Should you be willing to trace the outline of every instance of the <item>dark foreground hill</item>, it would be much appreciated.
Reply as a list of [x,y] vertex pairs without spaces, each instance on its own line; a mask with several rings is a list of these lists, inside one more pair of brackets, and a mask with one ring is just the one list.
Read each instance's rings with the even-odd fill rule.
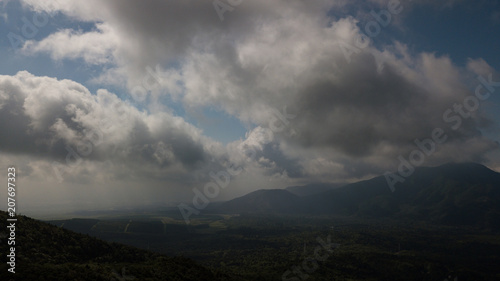
[[[172,258],[131,247],[119,244],[106,242],[86,235],[80,234],[23,216],[18,216],[16,224],[16,242],[15,249],[16,261],[15,274],[7,272],[6,256],[8,252],[7,235],[5,228],[0,232],[1,236],[0,250],[3,256],[0,276],[0,280],[32,281],[53,280],[107,280],[194,280],[235,280],[199,265],[190,259],[179,257]],[[0,210],[0,221],[7,222],[7,213]]]

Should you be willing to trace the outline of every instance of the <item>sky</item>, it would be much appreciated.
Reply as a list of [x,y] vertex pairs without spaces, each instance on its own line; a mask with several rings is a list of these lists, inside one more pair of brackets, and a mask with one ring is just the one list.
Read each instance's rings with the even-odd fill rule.
[[[7,182],[7,167],[16,167],[17,205],[21,213],[34,215],[49,211],[102,209],[184,203],[196,206],[192,200],[201,194],[211,202],[227,200],[258,189],[282,188],[310,183],[350,183],[395,171],[405,162],[413,166],[434,166],[450,162],[478,162],[500,172],[499,142],[500,100],[500,1],[369,0],[365,1],[328,0],[214,0],[140,0],[0,0],[0,168],[0,181]],[[0,201],[6,202],[6,192],[1,192]]]

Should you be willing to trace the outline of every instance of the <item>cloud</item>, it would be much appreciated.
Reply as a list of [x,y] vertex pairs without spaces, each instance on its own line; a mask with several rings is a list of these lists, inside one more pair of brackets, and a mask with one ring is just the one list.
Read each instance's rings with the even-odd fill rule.
[[[59,31],[38,42],[31,41],[24,47],[28,53],[48,52],[55,59],[82,59],[91,64],[107,64],[106,70],[96,82],[125,83],[130,95],[151,76],[151,69],[155,70],[157,83],[147,89],[151,95],[150,102],[157,102],[160,95],[168,95],[182,104],[187,113],[207,108],[212,108],[236,117],[251,129],[244,139],[236,141],[223,148],[206,140],[200,130],[169,113],[148,114],[125,105],[130,119],[117,129],[111,129],[102,146],[96,149],[96,160],[117,146],[118,156],[161,167],[185,169],[212,157],[246,164],[245,148],[255,148],[256,157],[244,168],[262,175],[286,175],[285,178],[319,179],[327,181],[354,180],[396,169],[399,155],[407,156],[415,147],[415,140],[430,137],[434,128],[444,128],[450,139],[427,159],[426,165],[457,160],[486,161],[486,155],[499,146],[496,142],[483,136],[482,131],[496,124],[483,113],[481,105],[471,117],[463,118],[459,129],[454,131],[442,116],[447,110],[463,103],[479,82],[474,78],[496,72],[482,59],[470,60],[466,67],[457,66],[449,57],[428,53],[414,53],[402,42],[387,42],[376,47],[370,42],[362,39],[357,20],[350,16],[329,17],[327,12],[348,7],[347,1],[245,1],[227,14],[221,23],[211,1],[86,1],[52,1],[43,8],[38,2],[24,0],[32,9],[44,9],[51,12],[58,11],[76,20],[94,22],[97,29],[87,32],[68,30]],[[40,134],[38,144],[22,141],[31,152],[43,146],[64,154],[64,143],[76,144],[81,138],[78,133],[95,125],[100,115],[115,116],[103,109],[104,99],[115,96],[102,90],[95,96],[74,84],[69,93],[78,93],[85,98],[46,93],[28,104],[19,120],[35,134]],[[283,116],[285,106],[287,112],[297,117],[282,123],[283,130],[273,132],[272,141],[266,141],[261,133],[278,119],[277,110]],[[202,169],[216,169],[223,166],[222,161],[214,166],[207,166]],[[37,127],[46,129],[50,134],[37,131]]]
[[200,130],[187,123],[181,118],[162,112],[153,114],[142,112],[121,100],[115,95],[105,90],[98,90],[94,96],[82,85],[70,80],[59,80],[47,77],[37,77],[25,71],[22,71],[13,76],[0,76],[0,113],[1,119],[0,128],[10,134],[0,139],[0,146],[3,151],[12,154],[29,154],[40,159],[59,162],[65,167],[72,166],[80,157],[85,160],[101,162],[108,161],[126,163],[130,170],[135,170],[139,177],[144,177],[143,173],[156,171],[158,177],[169,172],[188,173],[204,162],[210,153],[210,147],[218,144],[203,136]]
[[40,41],[35,41],[31,40],[26,42],[21,50],[27,54],[32,55],[36,53],[45,52],[49,53],[54,60],[82,58],[86,63],[93,64],[104,64],[112,62],[114,58],[112,53],[117,47],[119,43],[119,39],[113,32],[112,28],[106,24],[96,24],[96,31],[86,32],[72,30],[68,29],[62,30],[52,34],[46,38]]

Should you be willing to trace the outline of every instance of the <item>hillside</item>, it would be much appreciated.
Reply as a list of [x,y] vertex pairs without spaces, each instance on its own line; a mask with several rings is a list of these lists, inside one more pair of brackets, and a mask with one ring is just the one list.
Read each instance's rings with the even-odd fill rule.
[[[39,221],[23,216],[17,216],[18,220],[16,224],[16,275],[7,272],[7,264],[2,261],[0,280],[9,280],[15,276],[15,280],[36,280],[40,281],[47,280],[87,280],[91,281],[104,280],[203,280],[234,280],[205,268],[186,258],[178,257],[172,258],[131,247],[119,244],[106,242],[86,235],[80,234]],[[1,253],[7,253],[6,233],[2,232],[0,248]],[[5,222],[7,218],[7,212],[0,211],[0,220]]]
[[354,215],[366,217],[389,217],[407,219],[424,220],[438,223],[454,225],[470,225],[493,228],[497,228],[500,218],[500,174],[493,171],[482,165],[471,163],[448,164],[433,168],[425,167],[416,169],[414,173],[403,182],[396,185],[395,192],[391,192],[384,176],[377,177],[373,179],[347,185],[341,188],[320,194],[308,197],[304,203],[317,213],[330,213],[346,215]]
[[229,213],[288,213],[292,212],[293,213],[297,206],[300,206],[301,202],[299,197],[286,190],[273,189],[269,190],[258,190],[250,193],[238,198],[220,204],[211,211]]
[[[258,214],[243,214],[239,216],[206,215],[193,218],[192,225],[187,230],[181,216],[173,212],[147,213],[132,219],[147,230],[153,228],[161,221],[165,222],[165,233],[131,231],[123,232],[122,217],[112,218],[107,216],[88,231],[93,235],[109,240],[151,249],[159,253],[189,257],[203,265],[245,280],[271,281],[280,280],[301,280],[299,274],[282,277],[289,270],[299,268],[304,272],[304,261],[313,261],[318,248],[323,246],[321,240],[335,247],[325,260],[317,260],[317,270],[308,272],[309,278],[303,280],[325,281],[338,280],[404,280],[413,281],[430,280],[443,281],[450,275],[460,280],[487,281],[500,279],[498,264],[500,249],[500,236],[492,232],[464,227],[453,227],[429,224],[401,224],[390,221],[330,216]],[[58,221],[74,228],[85,229],[93,221],[78,219]],[[148,280],[140,277],[133,280]],[[113,224],[121,227],[110,228]],[[211,280],[207,277],[198,280]],[[127,276],[130,269],[127,264]],[[321,250],[320,254],[329,253]]]
[[[16,280],[269,280],[279,280],[286,270],[299,264],[313,253],[319,237],[331,236],[334,242],[341,244],[308,280],[403,280],[442,280],[449,275],[460,276],[459,280],[499,280],[496,268],[499,247],[498,234],[500,223],[500,174],[478,164],[466,163],[419,169],[403,183],[397,185],[395,192],[391,192],[383,176],[345,186],[314,195],[299,197],[286,190],[259,190],[246,195],[214,206],[211,211],[243,215],[208,214],[192,217],[192,225],[186,226],[178,210],[130,213],[126,221],[121,215],[104,220],[95,218],[77,218],[52,222],[75,231],[89,233],[104,239],[154,250],[157,254],[120,244],[105,242],[96,238],[22,216],[18,216],[16,227]],[[6,231],[0,233],[0,251],[7,254]],[[9,280],[6,263],[2,263],[1,280]],[[6,222],[7,214],[0,211],[0,219]],[[161,254],[193,258],[170,257]]]
[[[259,190],[224,203],[220,206],[219,211],[231,213],[242,213],[327,214],[373,218],[382,218],[407,219],[431,222],[450,225],[463,225],[483,227],[495,230],[500,230],[500,174],[489,169],[485,166],[473,163],[467,163],[455,164],[451,163],[436,167],[427,167],[417,168],[414,173],[403,182],[396,185],[395,191],[391,192],[385,177],[381,176],[311,195],[302,197],[296,196],[285,190]],[[317,186],[312,186],[315,192]]]
[[339,187],[346,184],[340,184],[320,183],[313,183],[309,184],[300,186],[290,186],[284,189],[298,196],[307,196],[322,193]]

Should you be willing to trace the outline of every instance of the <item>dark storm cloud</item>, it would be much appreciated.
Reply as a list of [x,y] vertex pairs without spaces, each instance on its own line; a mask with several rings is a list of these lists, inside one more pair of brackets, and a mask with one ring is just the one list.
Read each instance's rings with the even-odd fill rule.
[[[312,81],[301,90],[300,97],[296,106],[300,112],[304,112],[304,118],[299,118],[295,128],[300,132],[298,141],[309,147],[319,146],[334,147],[351,156],[361,157],[373,153],[377,146],[383,142],[396,146],[406,146],[417,138],[429,135],[435,127],[445,127],[442,116],[446,109],[456,103],[462,103],[463,99],[470,93],[458,84],[453,96],[444,97],[441,93],[425,89],[415,81],[409,80],[399,73],[397,69],[388,64],[381,71],[377,71],[377,66],[372,55],[366,53],[358,56],[349,64],[345,64],[335,79],[320,79]],[[461,131],[456,133],[454,138],[465,137],[474,137],[478,132],[473,121],[466,120]]]

